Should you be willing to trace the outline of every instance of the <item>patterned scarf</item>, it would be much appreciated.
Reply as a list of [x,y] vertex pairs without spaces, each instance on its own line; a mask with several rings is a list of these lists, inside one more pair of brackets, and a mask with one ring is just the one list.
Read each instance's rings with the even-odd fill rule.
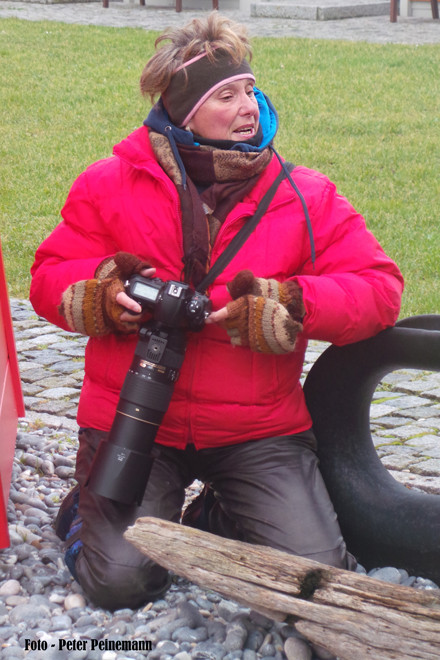
[[159,163],[175,185],[180,198],[182,216],[184,263],[183,273],[185,281],[196,287],[206,274],[210,266],[210,252],[220,227],[229,213],[250,191],[272,158],[272,153],[269,147],[256,151],[247,152],[223,149],[207,145],[190,145],[178,144],[177,148],[184,168],[178,163],[168,138],[150,128],[149,136],[152,148]]

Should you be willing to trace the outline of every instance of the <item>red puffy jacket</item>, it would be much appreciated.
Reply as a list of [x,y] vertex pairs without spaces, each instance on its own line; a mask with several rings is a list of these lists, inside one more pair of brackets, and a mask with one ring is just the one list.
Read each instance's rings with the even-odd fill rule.
[[[225,329],[210,324],[199,333],[190,334],[183,367],[156,441],[181,448],[191,441],[199,448],[230,444],[276,435],[286,435],[310,428],[311,422],[299,381],[308,338],[324,340],[340,345],[364,339],[395,323],[399,311],[403,280],[398,269],[365,226],[364,220],[324,175],[303,167],[296,167],[293,176],[307,203],[316,247],[316,262],[312,264],[309,238],[301,202],[287,180],[283,180],[269,208],[257,228],[208,291],[215,310],[231,300],[226,285],[242,269],[251,269],[257,277],[295,280],[302,288],[306,312],[303,330],[294,353],[279,356],[253,353],[248,348],[232,347]],[[75,181],[62,212],[63,220],[38,249],[32,271],[31,300],[37,313],[65,329],[67,325],[57,310],[63,291],[73,282],[92,277],[102,259],[119,251],[132,252],[156,267],[158,278],[179,280],[182,267],[182,235],[179,201],[176,188],[157,162],[149,143],[148,130],[142,126],[115,147],[113,156],[92,165]],[[86,349],[85,377],[78,410],[78,425],[106,430],[111,426],[124,377],[130,365],[137,340],[136,336],[108,336],[90,339]],[[246,220],[254,214],[260,200],[281,169],[275,156],[249,195],[232,210],[219,231],[212,252],[211,264],[215,261]]]

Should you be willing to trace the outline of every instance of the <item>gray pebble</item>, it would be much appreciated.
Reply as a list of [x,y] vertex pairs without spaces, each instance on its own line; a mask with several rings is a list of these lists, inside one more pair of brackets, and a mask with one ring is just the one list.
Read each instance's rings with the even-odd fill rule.
[[215,643],[207,642],[203,642],[196,645],[193,650],[191,654],[193,660],[223,660],[224,656],[226,655],[226,651],[223,645]]
[[286,639],[284,646],[284,650],[287,660],[311,660],[312,656],[312,650],[309,644],[305,641],[299,638],[295,637],[290,637]]
[[231,621],[234,616],[238,613],[240,609],[240,605],[232,601],[225,600],[221,600],[217,607],[218,615],[226,621]]
[[24,562],[24,560],[28,559],[31,555],[35,553],[35,548],[27,543],[21,543],[16,545],[14,550],[17,555],[17,561]]
[[89,651],[87,656],[87,660],[102,660],[102,652],[96,649],[95,650]]
[[273,627],[273,621],[267,617],[260,613],[255,611],[251,611],[249,615],[251,622],[257,626],[264,628],[268,630]]
[[209,592],[206,594],[206,598],[212,602],[215,603],[219,603],[222,599],[220,595],[214,592]]
[[226,637],[226,626],[222,622],[217,619],[212,620],[208,620],[206,624],[207,629],[209,638],[214,642],[223,643]]
[[206,597],[203,595],[196,595],[195,600],[196,605],[203,610],[205,610],[209,612],[213,610],[214,608],[214,603]]
[[172,635],[172,640],[178,642],[186,642],[193,643],[202,642],[207,639],[208,635],[206,627],[191,628],[187,626],[183,626],[185,627],[180,627],[175,630]]
[[1,652],[2,660],[20,660],[25,657],[25,653],[23,649],[18,646],[14,645],[12,646],[3,646]]
[[434,582],[431,580],[427,578],[418,577],[415,581],[413,585],[415,589],[434,590],[438,590],[440,589],[438,585]]
[[318,660],[338,660],[333,654],[333,653],[329,651],[325,648],[319,645],[313,644],[311,644],[312,650],[314,654]]
[[364,566],[363,566],[359,563],[358,563],[355,570],[356,573],[363,575],[367,574],[367,572]]
[[257,660],[257,655],[255,651],[251,649],[244,649],[243,654],[243,660]]
[[14,607],[18,605],[24,604],[28,602],[28,596],[20,595],[14,595],[6,598],[5,603],[10,607]]
[[22,566],[18,564],[11,566],[8,571],[8,573],[9,579],[13,579],[19,581],[23,575],[24,574],[24,570]]
[[164,599],[160,599],[154,603],[152,609],[159,612],[162,611],[167,610],[169,607],[169,603]]
[[88,657],[89,650],[75,650],[73,651],[69,651],[69,660],[83,660]]
[[92,627],[86,629],[83,631],[83,635],[85,638],[94,639],[100,639],[105,631],[101,628],[97,626],[90,626]]
[[204,625],[204,618],[200,613],[198,608],[186,601],[185,601],[177,607],[177,614],[178,618],[184,620],[189,627],[194,628],[199,627]]
[[120,620],[116,620],[108,627],[108,631],[109,637],[113,638],[113,636],[123,636],[126,634],[127,630],[127,626],[126,622]]
[[268,642],[266,642],[261,646],[259,650],[259,654],[263,657],[271,657],[275,655],[276,651],[275,647],[272,643]]
[[64,607],[68,611],[72,609],[81,608],[85,606],[85,599],[81,594],[77,593],[71,593],[66,596],[64,603]]
[[52,631],[59,631],[66,630],[66,631],[70,630],[72,623],[71,618],[67,615],[58,615],[52,617],[50,629]]
[[12,625],[1,625],[0,628],[0,639],[6,642],[8,640],[14,636],[16,632],[16,628]]
[[[46,580],[40,579],[36,577],[28,580],[22,580],[22,586],[29,594],[36,595],[44,594],[46,584],[47,584]],[[50,577],[49,580],[50,582]]]
[[401,576],[401,583],[402,583],[409,578],[409,576],[408,572],[404,569],[399,568],[398,570]]
[[54,469],[55,473],[55,474],[62,479],[65,479],[67,480],[74,477],[74,468],[72,467],[60,466]]
[[246,649],[256,651],[260,648],[264,640],[264,634],[258,629],[254,629],[249,632],[246,643]]
[[50,613],[50,609],[43,606],[38,606],[32,603],[25,603],[27,604],[18,605],[11,610],[10,617],[11,622],[16,625],[17,624],[23,622],[31,628],[38,624],[38,622],[46,617]]
[[163,640],[171,640],[173,634],[175,630],[182,626],[182,622],[178,620],[176,625],[174,625],[174,622],[167,625],[161,626],[159,628],[155,627],[155,632],[153,633],[153,637],[156,641]]
[[400,572],[397,568],[389,567],[382,567],[384,568],[374,569],[369,572],[369,576],[375,579],[394,584],[401,584],[402,576]]
[[148,634],[152,633],[159,629],[162,629],[170,625],[175,621],[177,612],[174,608],[168,612],[160,615],[150,621],[146,626]]
[[179,652],[179,647],[176,643],[169,641],[158,642],[156,649],[162,653],[165,653],[169,655],[174,656]]
[[226,638],[224,642],[225,647],[228,652],[239,650],[243,649],[248,635],[247,629],[238,621],[233,621],[227,625],[226,630]]
[[31,651],[26,654],[26,660],[68,660],[68,652],[63,650],[63,651],[58,650],[58,648],[53,648],[49,647],[44,650],[39,650]]
[[0,585],[0,596],[5,597],[16,595],[20,592],[21,588],[19,580],[11,579]]
[[55,470],[53,462],[49,460],[44,460],[41,465],[41,469],[44,474],[49,476],[54,474]]
[[52,548],[44,548],[39,551],[38,555],[43,564],[47,565],[48,564],[52,564],[57,565],[58,560],[60,556],[59,550]]
[[75,466],[75,462],[76,462],[74,457],[69,457],[61,455],[56,455],[53,460],[53,463],[56,467],[65,466],[69,468],[74,468]]

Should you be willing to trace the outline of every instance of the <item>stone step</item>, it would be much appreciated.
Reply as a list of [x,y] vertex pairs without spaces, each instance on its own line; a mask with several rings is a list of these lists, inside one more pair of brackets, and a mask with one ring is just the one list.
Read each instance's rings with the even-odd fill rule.
[[304,20],[335,20],[360,17],[386,15],[390,12],[390,0],[290,0],[290,2],[279,2],[279,0],[264,0],[260,2],[251,3],[251,16],[260,17],[280,18]]

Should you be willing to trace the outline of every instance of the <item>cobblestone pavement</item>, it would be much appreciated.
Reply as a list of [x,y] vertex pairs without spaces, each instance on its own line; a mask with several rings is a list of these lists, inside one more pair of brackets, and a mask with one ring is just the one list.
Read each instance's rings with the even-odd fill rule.
[[[440,494],[440,373],[415,370],[400,370],[388,374],[377,387],[372,403],[370,413],[372,436],[379,456],[385,466],[398,481],[408,486],[430,493]],[[48,427],[70,435],[75,443],[77,426],[75,418],[80,388],[82,383],[86,338],[62,330],[37,317],[27,301],[11,300],[11,307],[26,410],[25,422],[34,427]],[[304,377],[326,345],[319,342],[312,342],[305,358]]]
[[[220,1],[221,12],[237,21],[245,22],[252,36],[292,37],[373,42],[377,43],[427,44],[440,42],[440,21],[428,18],[405,18],[399,17],[397,23],[391,23],[387,15],[324,21],[260,17],[252,17],[240,11],[222,10]],[[46,20],[69,23],[88,24],[118,27],[135,27],[150,30],[161,30],[169,26],[180,25],[194,16],[200,15],[200,11],[184,11],[177,13],[171,9],[160,9],[136,4],[130,5],[112,1],[108,9],[103,9],[101,2],[42,4],[35,2],[27,2],[0,0],[0,18],[14,17],[33,21]]]

